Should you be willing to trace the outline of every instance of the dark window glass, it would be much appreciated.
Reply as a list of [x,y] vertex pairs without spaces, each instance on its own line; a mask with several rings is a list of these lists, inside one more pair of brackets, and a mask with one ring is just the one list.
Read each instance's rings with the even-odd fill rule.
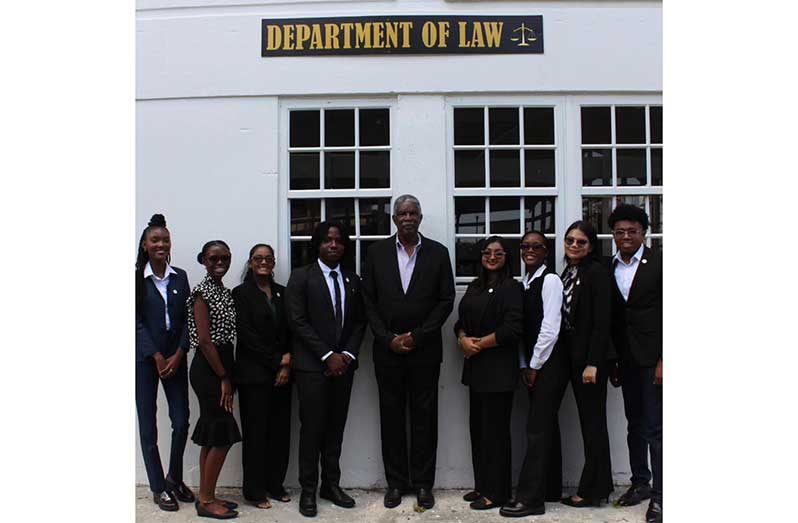
[[485,145],[484,126],[484,110],[481,108],[462,108],[458,109],[454,109],[454,145]]
[[490,160],[490,181],[491,187],[520,187],[520,161],[519,150],[493,150],[489,152]]
[[455,187],[485,187],[485,165],[484,160],[485,151],[481,150],[460,150],[454,152],[455,160]]
[[510,263],[511,272],[511,276],[517,277],[522,275],[521,269],[520,248],[520,238],[504,238],[510,249],[506,256],[506,263]]
[[360,269],[359,274],[361,275],[365,274],[365,271],[368,254],[368,248],[379,240],[359,240],[360,256]]
[[614,239],[599,239],[599,255],[605,262],[611,259],[614,255]]
[[354,152],[325,152],[325,189],[352,189],[355,185],[355,179]]
[[555,197],[525,197],[524,224],[524,230],[537,230],[546,233],[555,233]]
[[663,143],[663,131],[662,108],[661,106],[656,106],[654,107],[650,107],[650,127],[651,143],[659,144]]
[[348,198],[331,198],[325,200],[326,208],[326,220],[339,222],[348,229],[347,231],[350,237],[355,235],[355,222],[354,199]]
[[290,147],[316,147],[320,146],[320,112],[317,110],[308,110],[304,111],[290,111],[290,138],[289,143]]
[[616,119],[616,143],[623,144],[646,144],[645,119],[645,107],[615,107]]
[[482,240],[475,238],[457,238],[455,241],[455,258],[456,262],[455,273],[456,276],[477,276],[481,260],[481,255],[477,244]]
[[616,153],[618,165],[617,166],[617,181],[618,185],[646,185],[646,154],[645,149],[618,149]]
[[354,109],[347,109],[343,110],[325,110],[325,146],[329,147],[334,146],[354,146]]
[[651,249],[662,254],[663,250],[663,242],[662,238],[652,238],[651,241]]
[[584,186],[607,186],[611,185],[612,164],[612,153],[610,149],[582,149],[582,173]]
[[554,150],[524,150],[525,158],[525,183],[526,187],[554,187],[556,182],[555,173],[555,165]]
[[588,221],[593,225],[599,234],[610,234],[611,232],[607,220],[612,210],[612,197],[583,197],[582,202],[582,216],[583,220]]
[[294,199],[290,201],[290,236],[311,236],[315,228],[321,220],[320,200],[316,199]]
[[311,263],[316,259],[317,255],[311,252],[311,242],[306,240],[291,240],[291,269],[293,269],[307,265]]
[[519,116],[518,109],[514,108],[489,108],[489,122],[490,144],[494,145],[501,144],[519,144]]
[[623,203],[636,206],[644,210],[645,210],[645,201],[646,197],[641,195],[619,195],[616,199],[618,204]]
[[521,225],[520,214],[520,199],[517,197],[491,197],[489,202],[490,206],[490,228],[491,234],[519,234]]
[[319,153],[290,153],[289,164],[289,169],[290,189],[294,190],[307,189],[320,189],[320,182]]
[[360,109],[359,114],[360,121],[359,126],[359,138],[361,146],[376,146],[389,145],[390,141],[389,130],[389,109]]
[[662,233],[662,195],[652,195],[650,198],[650,215],[649,219],[650,223],[650,232],[655,233]]
[[485,234],[485,200],[481,197],[457,197],[454,199],[455,205],[455,232],[462,234]]
[[663,185],[663,150],[659,148],[651,148],[651,161],[652,185],[660,186]]
[[581,110],[581,122],[582,144],[611,144],[611,126],[610,107],[583,107]]
[[360,188],[386,188],[390,186],[390,151],[360,151]]
[[359,199],[360,226],[360,233],[362,236],[383,235],[390,235],[391,213],[390,198],[379,198],[377,199]]
[[524,143],[538,145],[554,145],[554,112],[553,108],[524,108]]

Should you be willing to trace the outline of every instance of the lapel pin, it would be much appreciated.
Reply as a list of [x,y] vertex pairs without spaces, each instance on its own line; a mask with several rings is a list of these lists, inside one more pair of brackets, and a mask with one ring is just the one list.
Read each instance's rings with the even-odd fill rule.
[[491,287],[488,291],[489,293],[493,293],[494,291],[493,287],[492,289]]
[[581,280],[579,279],[577,279],[576,284],[576,285],[580,285]]
[[647,263],[647,259],[643,259],[641,260],[643,264],[646,264]]
[[279,292],[277,292],[276,295],[278,297],[280,297],[281,296]]
[[175,289],[173,289],[173,294],[177,294],[177,290]]

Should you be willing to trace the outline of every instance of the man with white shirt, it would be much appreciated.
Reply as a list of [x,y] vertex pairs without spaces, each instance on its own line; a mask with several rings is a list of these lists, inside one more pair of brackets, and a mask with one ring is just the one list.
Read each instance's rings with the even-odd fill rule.
[[294,379],[297,385],[300,411],[299,480],[302,490],[299,503],[299,512],[309,518],[317,515],[316,491],[319,475],[319,462],[321,458],[321,485],[319,496],[345,508],[353,508],[356,502],[339,487],[341,471],[339,463],[354,373],[366,323],[362,304],[360,278],[342,262],[346,253],[351,251],[349,238],[342,226],[333,222],[322,222],[315,228],[311,243],[319,258],[310,265],[293,270],[286,288],[286,302],[292,338]]
[[[612,313],[612,339],[619,356],[620,377],[628,426],[627,440],[632,474],[632,485],[615,504],[622,506],[638,505],[642,500],[650,498],[646,522],[662,522],[662,263],[660,255],[644,245],[649,219],[645,211],[633,205],[619,204],[607,219],[618,251],[612,262],[613,282]],[[650,452],[651,468],[647,465]]]

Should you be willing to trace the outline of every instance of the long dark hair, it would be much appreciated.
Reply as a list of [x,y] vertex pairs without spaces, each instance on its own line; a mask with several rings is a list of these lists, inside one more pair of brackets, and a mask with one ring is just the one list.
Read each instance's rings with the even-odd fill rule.
[[347,229],[342,223],[334,221],[325,221],[318,224],[313,232],[311,240],[311,255],[313,258],[313,263],[318,258],[320,245],[325,238],[331,228],[337,228],[341,236],[341,241],[344,246],[344,253],[340,263],[341,267],[352,268],[354,265],[354,248]]
[[[139,240],[137,256],[135,266],[135,282],[136,310],[138,313],[144,299],[145,292],[143,272],[149,260],[149,256],[143,245],[147,235],[152,229],[158,228],[162,228],[168,232],[166,225],[165,217],[161,214],[153,214],[150,219],[147,226],[143,230]],[[167,256],[167,263],[170,263],[170,256]]]
[[[567,229],[564,235],[565,238],[571,230],[577,229],[586,235],[592,248],[586,257],[586,260],[600,261],[600,256],[599,252],[600,248],[598,237],[595,228],[589,221],[580,220],[571,224]],[[567,266],[569,264],[569,260],[566,254],[564,256],[564,261]]]
[[[481,253],[490,243],[499,243],[505,252],[505,263],[503,267],[498,270],[498,276],[494,283],[498,286],[506,279],[511,278],[511,265],[508,257],[513,255],[512,247],[507,240],[500,236],[494,235],[480,241],[477,245],[478,251]],[[478,276],[468,286],[483,291],[488,287],[489,277],[489,272],[482,264],[480,255],[480,267]]]
[[[254,280],[254,276],[252,270],[250,266],[250,262],[255,251],[260,248],[268,248],[274,257],[275,252],[272,246],[268,244],[262,243],[258,243],[253,246],[250,250],[242,275],[242,282],[249,282]],[[269,284],[272,285],[274,284],[274,277],[273,272],[269,276]]]

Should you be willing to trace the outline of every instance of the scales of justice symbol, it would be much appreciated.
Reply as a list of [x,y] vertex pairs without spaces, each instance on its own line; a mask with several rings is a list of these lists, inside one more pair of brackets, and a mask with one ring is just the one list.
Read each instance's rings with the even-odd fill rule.
[[518,46],[528,46],[531,44],[528,42],[533,42],[537,40],[533,30],[530,28],[526,27],[522,21],[522,24],[517,28],[513,30],[513,33],[520,32],[520,35],[511,37],[510,40],[514,42],[521,42],[516,45]]

